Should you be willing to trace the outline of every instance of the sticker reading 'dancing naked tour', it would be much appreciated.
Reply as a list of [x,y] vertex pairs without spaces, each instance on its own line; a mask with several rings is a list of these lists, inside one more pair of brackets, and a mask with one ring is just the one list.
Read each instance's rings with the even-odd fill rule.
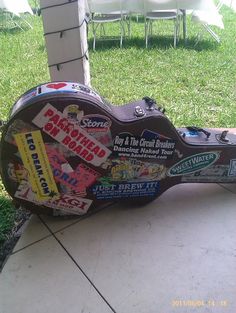
[[134,136],[128,133],[122,133],[116,136],[115,135],[113,150],[115,155],[121,157],[143,158],[148,159],[158,159],[163,160],[172,159],[176,143],[175,140],[160,135],[148,130],[144,130],[141,137]]
[[34,124],[43,129],[43,131],[49,135],[58,142],[65,146],[68,149],[85,161],[94,165],[99,166],[106,161],[108,157],[111,153],[111,151],[91,136],[84,130],[79,126],[69,122],[67,118],[59,111],[49,104],[47,104],[41,111],[33,120]]
[[170,176],[181,176],[187,174],[193,173],[199,171],[208,167],[215,163],[219,158],[220,155],[219,152],[213,151],[215,152],[205,152],[193,155],[186,158],[177,163],[169,169],[167,175]]
[[30,132],[18,134],[14,136],[24,167],[27,169],[32,190],[36,193],[36,199],[39,201],[50,199],[54,196],[58,194],[58,190],[55,182],[53,176],[52,172],[46,152],[43,140],[39,130]]
[[15,194],[15,197],[24,200],[26,200],[33,203],[37,205],[43,205],[54,209],[58,209],[72,214],[77,214],[81,215],[86,213],[91,205],[92,204],[92,200],[79,197],[75,194],[70,193],[66,194],[60,194],[58,198],[56,199],[51,199],[47,201],[37,201],[37,200],[34,193],[30,187],[27,182],[23,182],[19,185],[18,189]]
[[160,182],[158,181],[147,181],[145,182],[133,182],[129,183],[119,182],[111,183],[113,184],[108,186],[100,185],[95,185],[92,187],[92,191],[98,200],[115,199],[125,198],[146,197],[153,197],[157,195],[159,191],[160,187]]

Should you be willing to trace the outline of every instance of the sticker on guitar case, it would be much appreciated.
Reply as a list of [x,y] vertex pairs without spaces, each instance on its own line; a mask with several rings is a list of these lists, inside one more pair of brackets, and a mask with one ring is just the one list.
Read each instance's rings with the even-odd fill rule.
[[148,130],[144,130],[141,137],[134,136],[128,133],[122,133],[114,137],[113,155],[120,157],[142,158],[147,159],[154,159],[165,160],[172,159],[174,152],[176,143],[175,140],[167,138],[163,136]]
[[63,186],[65,186],[72,190],[81,194],[86,194],[86,188],[94,184],[100,175],[99,173],[85,165],[86,164],[81,164],[77,165],[75,171],[68,162],[63,156],[59,154],[57,150],[50,145],[46,145],[46,149],[47,153],[55,180]]
[[119,199],[122,198],[122,199],[126,198],[147,197],[153,197],[157,195],[159,191],[160,187],[160,182],[158,181],[149,181],[145,182],[133,182],[129,183],[119,182],[114,182],[110,185],[105,186],[103,185],[94,185],[92,188],[92,192],[96,197],[99,200]]
[[235,181],[235,176],[229,176],[229,166],[227,165],[214,165],[205,169],[186,175],[182,176],[181,181],[184,182],[226,182]]
[[36,127],[33,126],[28,123],[25,122],[19,119],[17,119],[12,122],[12,123],[8,128],[7,132],[4,139],[5,139],[5,141],[11,144],[12,144],[16,145],[14,135],[21,133],[24,133],[32,131],[37,130]]
[[83,160],[96,166],[100,166],[104,162],[106,161],[108,157],[112,152],[108,149],[79,126],[72,123],[59,111],[51,105],[47,104],[33,120],[33,123],[42,129],[46,133],[51,136],[54,140],[58,142],[78,156]]
[[59,93],[63,92],[74,93],[79,93],[89,95],[97,99],[102,102],[102,98],[100,97],[98,93],[97,93],[89,87],[83,85],[78,83],[66,82],[62,82],[64,81],[60,82],[53,82],[42,85],[37,88],[37,96],[39,96],[48,93]]
[[57,209],[64,211],[68,213],[81,215],[86,213],[91,205],[92,204],[92,200],[84,198],[79,197],[75,194],[71,193],[72,194],[60,194],[60,195],[57,199],[53,199],[46,201],[38,201],[36,197],[36,195],[32,190],[28,183],[29,182],[22,181],[22,182],[19,186],[14,196],[19,199],[26,200],[40,206],[46,206],[50,208]]
[[107,147],[111,147],[113,143],[110,129],[112,122],[108,117],[102,115],[96,114],[91,114],[85,116],[81,119],[80,126],[101,143]]
[[168,170],[168,176],[181,176],[187,174],[193,173],[204,169],[207,168],[212,165],[219,159],[220,153],[216,151],[211,151],[213,152],[205,152],[193,155],[186,158],[180,161],[173,166]]
[[7,174],[8,172],[8,177],[13,181],[19,183],[23,180],[28,180],[28,172],[21,164],[10,162],[9,164],[8,162]]
[[39,130],[37,131],[28,132],[14,135],[15,140],[25,169],[27,169],[30,183],[38,201],[41,201],[49,199],[56,195],[58,195],[58,191],[49,162],[46,152],[43,140]]
[[167,170],[165,166],[161,164],[139,161],[141,160],[126,158],[122,158],[118,159],[111,159],[108,168],[110,172],[109,180],[114,181],[131,181],[140,180],[138,181],[159,180],[163,179],[166,175]]
[[235,178],[236,174],[236,159],[232,159],[231,161],[230,159],[230,166],[228,174],[228,176],[234,176]]
[[84,115],[84,111],[82,110],[80,110],[79,106],[75,104],[71,104],[71,105],[66,106],[64,110],[63,109],[63,113],[67,118],[70,123],[79,124]]

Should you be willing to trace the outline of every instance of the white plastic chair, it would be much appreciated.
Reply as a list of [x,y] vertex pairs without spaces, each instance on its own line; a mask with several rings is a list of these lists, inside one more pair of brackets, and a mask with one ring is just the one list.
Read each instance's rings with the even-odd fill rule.
[[100,34],[102,34],[102,30],[104,36],[100,35],[102,39],[110,39],[105,36],[105,31],[104,24],[114,22],[120,22],[120,47],[122,48],[123,43],[123,39],[125,35],[125,24],[127,21],[128,27],[128,32],[130,36],[130,20],[125,20],[127,12],[123,10],[123,4],[124,0],[89,0],[88,3],[91,14],[91,19],[90,21],[92,25],[93,39],[93,51],[96,47],[97,32],[100,26]]
[[[206,31],[219,43],[220,43],[220,38],[212,29],[209,25],[213,25],[218,27],[222,29],[224,29],[224,25],[222,20],[222,16],[219,12],[221,8],[224,3],[223,1],[219,1],[214,11],[201,11],[197,10],[192,12],[192,21],[196,23],[201,24]],[[198,34],[198,37],[195,43],[195,47],[198,44],[203,35],[203,32],[202,32]]]
[[236,0],[222,0],[222,5],[228,6],[230,8],[236,12]]
[[174,22],[174,47],[176,47],[176,44],[178,39],[180,24],[180,18],[182,14],[178,9],[177,2],[176,0],[143,0],[144,2],[144,6],[145,28],[145,37],[146,47],[148,47],[148,43],[150,35],[152,35],[152,23],[157,20],[173,20]]
[[17,18],[25,23],[31,28],[33,28],[31,24],[25,19],[23,13],[29,13],[33,15],[32,9],[29,5],[27,0],[18,1],[12,0],[0,0],[0,8],[1,12],[5,17],[5,21],[6,25],[11,24],[15,27],[19,27],[22,31],[23,29],[19,23],[18,24]]

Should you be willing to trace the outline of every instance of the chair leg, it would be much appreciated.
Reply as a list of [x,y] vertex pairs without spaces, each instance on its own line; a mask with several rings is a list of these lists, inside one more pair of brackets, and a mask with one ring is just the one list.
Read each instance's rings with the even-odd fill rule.
[[32,25],[22,16],[21,15],[21,19],[32,29],[33,29]]
[[177,39],[178,27],[178,16],[175,20],[174,18],[174,48],[176,48]]
[[102,30],[103,32],[104,37],[106,35],[105,31],[105,27],[103,23],[101,23],[100,28],[101,26],[100,30],[100,34],[102,37]]
[[147,36],[146,43],[146,47],[148,47],[148,42],[150,35],[150,34],[152,27],[152,22],[153,21],[149,20],[147,22]]
[[180,35],[181,21],[182,23],[181,19],[181,15],[178,15],[177,18],[177,28],[178,26],[177,31],[177,44],[179,41]]
[[194,47],[196,47],[200,41],[203,35],[203,32],[200,32],[199,34],[198,32],[197,39],[195,42]]
[[152,37],[153,33],[153,21],[150,20],[150,29],[149,34],[150,32],[150,37]]
[[128,36],[130,40],[131,37],[131,14],[129,14],[128,23]]
[[176,23],[174,20],[174,48],[176,48]]
[[[209,32],[212,37],[219,43],[220,43],[220,37],[206,24],[202,24],[202,25],[205,29],[208,33]],[[203,36],[203,29],[199,34],[198,32],[198,36],[196,41],[194,45],[195,48]]]
[[96,23],[92,22],[92,26],[93,38],[93,49],[95,52],[96,40],[96,29],[95,24]]
[[122,48],[123,44],[123,37],[124,27],[122,19],[120,22],[120,30],[121,34],[120,39],[120,48]]
[[148,34],[147,36],[148,29],[147,31],[148,25],[147,24],[148,22],[145,16],[145,44],[147,49],[148,45],[148,36],[147,38]]
[[14,14],[10,14],[11,19],[13,23],[14,24],[19,27],[23,32],[24,30],[17,21],[14,20]]
[[210,34],[218,43],[220,43],[220,39],[218,35],[206,24],[203,24],[203,26]]

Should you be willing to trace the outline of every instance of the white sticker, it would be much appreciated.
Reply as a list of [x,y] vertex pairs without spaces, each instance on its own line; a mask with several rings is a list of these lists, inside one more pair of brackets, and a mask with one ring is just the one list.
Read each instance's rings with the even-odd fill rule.
[[99,166],[106,161],[111,152],[108,148],[103,145],[79,126],[72,123],[59,111],[49,104],[47,104],[33,120],[32,122],[39,127],[43,129],[44,132],[51,136],[51,137],[85,161],[94,165]]
[[228,176],[236,176],[236,159],[234,159],[230,161],[230,166],[228,174]]

